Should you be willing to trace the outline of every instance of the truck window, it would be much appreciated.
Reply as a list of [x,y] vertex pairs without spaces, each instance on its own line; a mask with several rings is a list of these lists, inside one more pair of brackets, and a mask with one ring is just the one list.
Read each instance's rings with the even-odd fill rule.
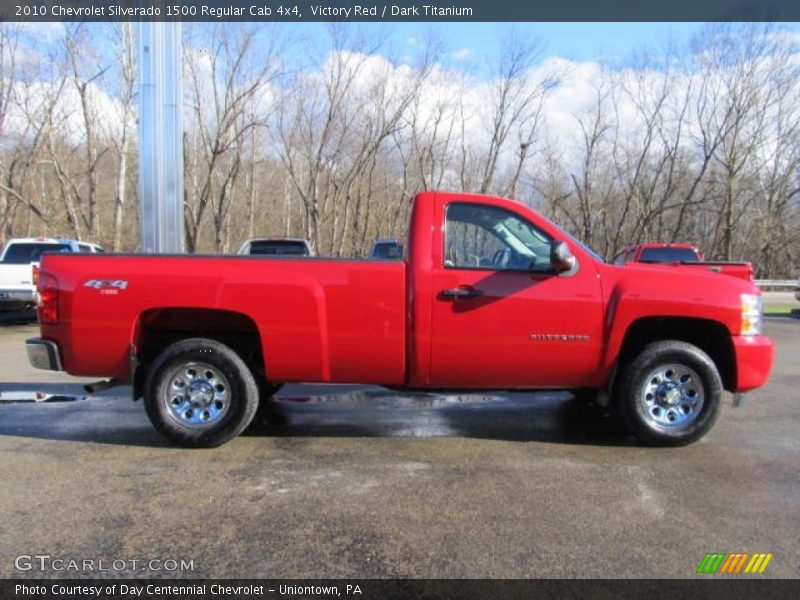
[[468,203],[454,203],[447,206],[445,222],[445,253],[444,268],[488,269],[493,270],[528,270],[533,265],[546,265],[550,263],[550,237],[525,220],[510,211],[492,206]]
[[646,248],[642,250],[639,261],[646,263],[661,263],[684,262],[698,262],[698,258],[694,250],[690,248],[684,248],[665,247],[661,248]]
[[260,241],[253,241],[250,246],[249,254],[254,255],[295,255],[299,256],[308,255],[308,250],[304,242],[300,241],[282,240],[273,240],[271,241],[264,240]]
[[372,258],[396,260],[402,259],[403,253],[403,245],[396,242],[380,242],[375,244],[372,254]]
[[8,247],[2,262],[6,264],[29,264],[33,262],[38,262],[42,253],[47,252],[70,252],[70,245],[49,243],[14,243]]

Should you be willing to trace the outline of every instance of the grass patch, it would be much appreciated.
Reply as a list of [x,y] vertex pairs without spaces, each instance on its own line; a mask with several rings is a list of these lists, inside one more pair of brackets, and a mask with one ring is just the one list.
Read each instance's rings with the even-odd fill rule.
[[795,305],[783,304],[775,304],[771,305],[763,305],[763,314],[773,316],[789,316],[792,310],[800,308],[800,305],[796,304]]

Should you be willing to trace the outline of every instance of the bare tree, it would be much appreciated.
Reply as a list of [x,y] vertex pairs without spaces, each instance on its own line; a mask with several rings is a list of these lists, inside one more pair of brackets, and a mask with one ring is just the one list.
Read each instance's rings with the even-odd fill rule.
[[[757,24],[719,24],[707,27],[693,44],[638,54],[624,63],[595,68],[587,64],[553,73],[539,59],[542,44],[507,35],[492,73],[476,72],[441,60],[437,43],[416,44],[417,59],[394,59],[382,41],[345,26],[332,24],[330,38],[322,45],[299,37],[286,41],[290,50],[282,53],[263,25],[207,24],[186,26],[184,143],[186,237],[189,250],[231,251],[243,238],[261,233],[307,236],[324,255],[363,255],[373,238],[403,236],[411,196],[418,190],[449,187],[507,195],[544,209],[560,224],[610,258],[624,245],[652,238],[698,242],[710,257],[754,260],[759,276],[792,277],[800,256],[800,83],[797,42],[776,28]],[[33,35],[16,25],[0,23],[0,236],[51,234],[90,238],[119,250],[135,249],[137,241],[127,225],[131,206],[130,180],[135,162],[135,68],[131,25],[65,25],[62,39]],[[551,100],[556,85],[595,85],[588,103],[568,114]],[[101,34],[113,43],[97,43]],[[575,127],[563,128],[565,116]]]
[[264,37],[256,37],[256,29],[234,24],[220,24],[199,30],[209,41],[194,40],[185,46],[184,56],[190,91],[190,143],[187,147],[186,168],[190,178],[185,188],[186,240],[187,250],[192,253],[197,249],[200,231],[209,206],[213,215],[214,248],[221,251],[226,244],[225,231],[234,188],[241,171],[243,150],[251,129],[265,126],[270,106],[263,104],[264,95],[269,85],[279,74],[276,43],[272,39],[266,47],[260,44]]
[[507,142],[515,130],[518,134],[517,163],[508,190],[516,190],[518,180],[536,134],[542,109],[548,92],[558,84],[559,79],[557,73],[547,73],[537,78],[532,77],[531,70],[541,55],[544,45],[541,40],[534,38],[524,38],[512,31],[503,38],[494,76],[489,91],[491,110],[489,135],[490,139],[486,153],[482,159],[483,167],[479,189],[480,193],[487,193],[493,189],[501,156],[507,148]]
[[[606,157],[613,154],[613,146],[616,140],[617,124],[615,117],[611,113],[611,92],[612,81],[605,75],[599,84],[591,111],[577,119],[580,131],[581,148],[582,158],[579,171],[570,174],[575,199],[577,203],[576,216],[571,219],[579,235],[589,246],[593,243],[598,222],[603,207],[609,205],[608,200],[613,191],[612,184],[608,177]],[[611,151],[608,148],[608,143],[612,145]]]
[[113,221],[113,238],[112,247],[114,251],[120,251],[122,244],[123,218],[126,200],[129,146],[135,129],[134,124],[137,72],[135,42],[132,23],[114,23],[112,29],[118,73],[115,73],[118,86],[116,97],[119,104],[120,120],[118,137],[115,141],[117,153],[117,165]]
[[100,160],[108,150],[108,146],[102,146],[99,138],[96,100],[93,84],[105,74],[107,68],[99,64],[86,29],[81,24],[68,32],[65,42],[68,62],[73,86],[77,94],[83,135],[75,149],[83,152],[83,164],[81,168],[85,187],[83,192],[64,165],[58,152],[53,151],[51,157],[58,172],[59,179],[64,181],[67,187],[64,194],[72,194],[77,204],[86,230],[93,239],[97,240],[100,236],[100,223],[97,193],[98,183],[98,168]]

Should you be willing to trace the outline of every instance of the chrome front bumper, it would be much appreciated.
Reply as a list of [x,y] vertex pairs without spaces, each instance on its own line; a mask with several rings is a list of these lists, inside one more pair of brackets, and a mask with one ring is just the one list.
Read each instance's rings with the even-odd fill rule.
[[36,338],[31,338],[26,341],[26,348],[30,364],[34,367],[38,369],[58,371],[62,371],[63,369],[57,344],[53,342]]

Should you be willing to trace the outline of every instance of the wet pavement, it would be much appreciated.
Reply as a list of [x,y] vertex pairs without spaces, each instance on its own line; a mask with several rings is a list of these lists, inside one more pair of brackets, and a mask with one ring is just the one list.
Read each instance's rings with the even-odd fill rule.
[[[177,572],[126,570],[122,575],[215,577],[692,577],[705,552],[770,552],[775,555],[764,576],[797,577],[800,572],[800,405],[796,389],[800,378],[800,320],[768,319],[767,330],[778,342],[777,366],[769,386],[747,396],[743,407],[733,408],[728,397],[718,424],[706,438],[684,449],[639,448],[613,417],[564,393],[407,394],[374,387],[287,385],[278,396],[283,425],[260,423],[235,441],[211,451],[170,448],[151,427],[140,404],[130,401],[128,387],[87,396],[80,380],[28,368],[22,343],[36,328],[16,325],[0,328],[0,474],[0,576],[79,576],[71,571],[15,571],[15,556],[42,553],[66,559],[138,560],[156,558],[194,561],[192,570]],[[57,396],[57,402],[2,401],[2,395],[36,392]]]

